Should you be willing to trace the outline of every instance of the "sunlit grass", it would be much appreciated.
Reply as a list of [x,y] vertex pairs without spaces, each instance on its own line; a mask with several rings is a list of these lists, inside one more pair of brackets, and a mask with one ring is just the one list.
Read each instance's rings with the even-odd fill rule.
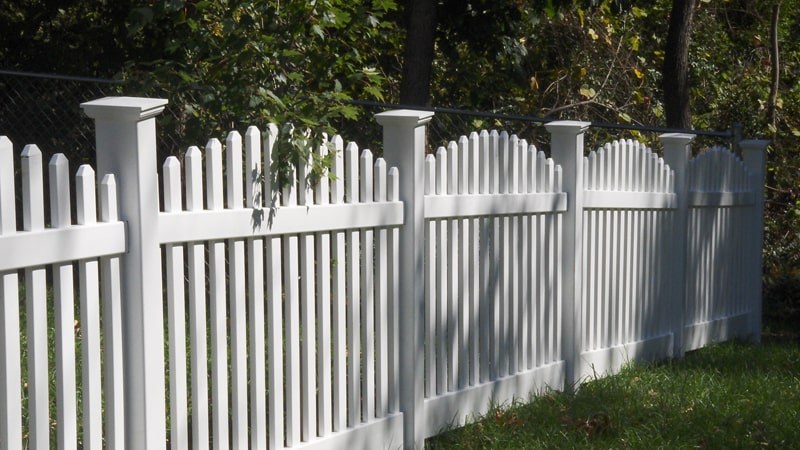
[[652,365],[630,365],[615,376],[594,380],[583,385],[574,393],[550,392],[526,404],[504,405],[491,411],[483,419],[428,440],[425,446],[430,449],[608,448],[792,448],[800,443],[800,343],[795,339],[776,339],[767,337],[761,346],[732,342],[710,346],[687,354],[685,358]]

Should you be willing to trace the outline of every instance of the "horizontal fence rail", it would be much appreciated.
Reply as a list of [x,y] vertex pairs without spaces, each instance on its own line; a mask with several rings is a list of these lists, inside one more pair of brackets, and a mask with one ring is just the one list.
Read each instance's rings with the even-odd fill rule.
[[37,146],[24,146],[17,167],[9,139],[0,142],[0,448],[215,448],[422,448],[425,438],[484,413],[491,407],[617,372],[626,361],[680,357],[685,351],[735,337],[759,339],[761,253],[765,141],[741,141],[742,159],[723,147],[708,149],[691,158],[692,134],[662,134],[663,158],[640,142],[622,139],[596,146],[584,145],[585,122],[551,121],[545,127],[551,136],[550,157],[514,134],[489,130],[466,133],[427,155],[426,129],[433,113],[398,109],[375,115],[384,132],[382,159],[336,135],[313,150],[321,160],[334,153],[329,175],[310,182],[309,162],[299,160],[287,186],[276,186],[269,170],[278,129],[275,125],[236,132],[157,163],[155,121],[167,103],[158,99],[108,97],[81,105],[97,127],[97,169],[82,165],[72,182],[64,156],[52,158],[45,178]]

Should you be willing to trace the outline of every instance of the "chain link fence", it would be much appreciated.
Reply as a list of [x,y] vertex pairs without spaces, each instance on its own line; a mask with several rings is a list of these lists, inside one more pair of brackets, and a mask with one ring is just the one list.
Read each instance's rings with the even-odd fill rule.
[[[101,79],[25,73],[0,70],[0,135],[7,135],[19,149],[27,143],[36,143],[47,157],[58,152],[65,153],[73,164],[94,161],[94,123],[79,110],[82,102],[113,95],[139,95],[121,81]],[[550,136],[543,125],[550,119],[468,111],[443,108],[429,108],[436,113],[428,128],[428,151],[432,153],[438,148],[469,134],[473,131],[490,130],[507,131],[547,152],[549,148]],[[334,125],[346,141],[355,141],[363,148],[369,148],[379,155],[382,150],[382,129],[374,120],[374,114],[401,106],[374,102],[356,101],[351,103],[361,111],[357,120],[340,120]],[[184,135],[187,105],[170,103],[158,120],[160,157],[182,154],[190,143]],[[588,148],[595,148],[613,139],[630,138],[638,139],[656,150],[660,147],[657,136],[666,129],[595,123],[587,132],[585,141]],[[731,132],[715,132],[686,130],[698,135],[697,147],[730,140]],[[187,101],[192,102],[192,92],[181,94]],[[253,124],[263,129],[265,124]],[[245,127],[251,124],[240,124]]]
[[[36,144],[46,157],[56,153],[65,153],[72,164],[77,164],[94,161],[95,136],[94,122],[81,111],[81,103],[108,96],[133,95],[122,81],[102,79],[39,74],[0,70],[0,135],[6,135],[20,151],[25,144]],[[181,135],[185,112],[184,105],[169,104],[159,119],[158,126],[159,152],[163,154],[175,154],[186,145]]]

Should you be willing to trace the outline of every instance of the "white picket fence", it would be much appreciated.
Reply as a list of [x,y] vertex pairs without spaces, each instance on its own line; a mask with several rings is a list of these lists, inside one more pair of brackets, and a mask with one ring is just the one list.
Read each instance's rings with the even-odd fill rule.
[[440,431],[488,411],[489,407],[612,373],[628,360],[680,357],[685,351],[734,337],[760,339],[760,287],[765,141],[742,141],[744,161],[717,147],[690,158],[690,134],[662,135],[664,159],[636,141],[619,140],[584,155],[583,134],[589,124],[569,121],[549,123],[552,159],[517,137],[494,131],[469,134],[426,156],[425,127],[432,113],[394,110],[375,116],[384,129],[384,160],[336,136],[316,150],[322,155],[336,151],[332,173],[310,186],[307,165],[298,163],[294,184],[277,193],[268,174],[278,128],[229,133],[224,144],[216,139],[156,166],[155,118],[167,102],[158,99],[106,98],[81,105],[97,125],[98,202],[93,169],[83,165],[75,176],[76,224],[72,223],[67,161],[58,154],[51,160],[46,184],[39,149],[26,146],[16,176],[12,143],[0,142],[0,449],[141,448],[413,448]]

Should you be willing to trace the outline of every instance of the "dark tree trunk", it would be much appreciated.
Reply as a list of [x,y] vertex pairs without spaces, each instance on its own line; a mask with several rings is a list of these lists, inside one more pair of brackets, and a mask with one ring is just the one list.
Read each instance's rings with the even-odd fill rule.
[[768,102],[767,116],[769,123],[775,128],[777,124],[776,116],[777,106],[777,99],[779,87],[780,56],[779,47],[778,31],[780,12],[780,1],[773,6],[771,29],[770,50],[771,56],[771,87]]
[[408,11],[408,25],[400,91],[400,100],[401,104],[418,105],[427,105],[429,101],[432,66],[436,25],[436,2],[432,0],[411,0]]
[[697,0],[673,0],[665,52],[664,66],[662,71],[663,79],[664,104],[667,126],[674,128],[691,128],[690,92],[688,62],[688,55],[693,15]]

